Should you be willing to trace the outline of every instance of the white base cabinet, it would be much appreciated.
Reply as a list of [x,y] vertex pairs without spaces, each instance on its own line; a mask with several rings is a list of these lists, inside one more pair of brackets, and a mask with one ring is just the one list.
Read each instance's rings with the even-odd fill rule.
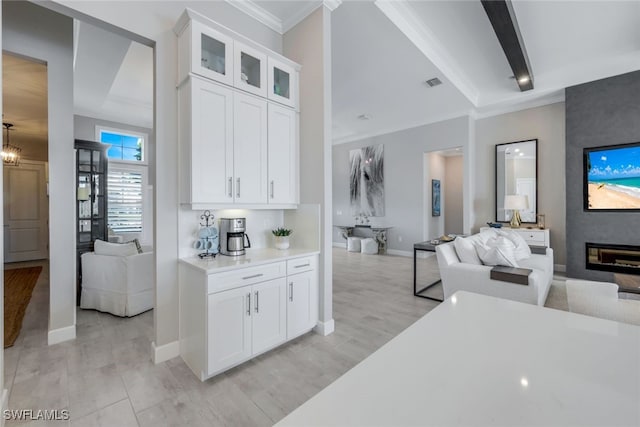
[[313,255],[250,267],[240,268],[220,273],[209,273],[181,262],[179,283],[180,299],[180,353],[185,362],[201,380],[205,380],[311,330],[316,326],[318,317],[318,286],[317,255]]

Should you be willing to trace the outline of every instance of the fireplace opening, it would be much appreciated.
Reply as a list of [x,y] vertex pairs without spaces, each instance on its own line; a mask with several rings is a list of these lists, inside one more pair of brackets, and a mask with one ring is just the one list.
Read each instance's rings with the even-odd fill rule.
[[586,268],[594,270],[609,271],[611,272],[640,275],[640,246],[607,244],[586,243]]

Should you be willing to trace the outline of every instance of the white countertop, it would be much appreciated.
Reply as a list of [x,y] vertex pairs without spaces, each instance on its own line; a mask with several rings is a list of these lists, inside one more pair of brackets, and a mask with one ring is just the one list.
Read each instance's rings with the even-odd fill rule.
[[282,420],[277,426],[381,426],[454,425],[480,426],[553,425],[640,426],[640,327],[466,292],[458,292]]
[[246,249],[246,255],[235,257],[231,257],[219,254],[214,258],[209,258],[201,259],[197,257],[180,258],[180,262],[193,266],[207,273],[214,273],[264,264],[311,255],[319,254],[319,251],[310,249],[292,248],[285,250],[280,250],[272,248],[265,248],[261,249]]

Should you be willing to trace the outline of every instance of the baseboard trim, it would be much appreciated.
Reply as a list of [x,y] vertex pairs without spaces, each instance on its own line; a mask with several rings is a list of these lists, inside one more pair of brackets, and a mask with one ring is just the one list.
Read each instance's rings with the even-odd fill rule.
[[[8,410],[8,402],[9,394],[8,389],[3,389],[2,394],[2,414],[4,415],[6,410]],[[0,417],[0,427],[4,427],[6,422],[4,416]]]
[[334,242],[332,244],[333,247],[345,248],[346,250],[347,245],[346,243]]
[[558,264],[554,264],[554,271],[561,272],[566,272],[566,265]]
[[180,349],[179,342],[178,340],[162,345],[156,346],[155,342],[151,342],[152,352],[152,360],[154,364],[162,363],[163,362],[179,356],[180,354]]
[[54,345],[63,342],[75,339],[76,337],[76,325],[50,330],[48,332],[48,345]]
[[314,329],[315,332],[323,336],[326,336],[334,332],[335,328],[335,324],[334,319],[330,319],[329,321],[323,322],[319,321]]

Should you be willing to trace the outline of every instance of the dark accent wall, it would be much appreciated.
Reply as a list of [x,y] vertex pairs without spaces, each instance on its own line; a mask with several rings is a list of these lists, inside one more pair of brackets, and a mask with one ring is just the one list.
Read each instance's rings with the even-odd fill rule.
[[567,277],[606,281],[613,281],[613,273],[585,269],[585,242],[636,245],[640,245],[640,212],[587,212],[583,210],[583,148],[636,142],[640,141],[640,71],[630,73],[571,87],[566,89],[566,207]]

